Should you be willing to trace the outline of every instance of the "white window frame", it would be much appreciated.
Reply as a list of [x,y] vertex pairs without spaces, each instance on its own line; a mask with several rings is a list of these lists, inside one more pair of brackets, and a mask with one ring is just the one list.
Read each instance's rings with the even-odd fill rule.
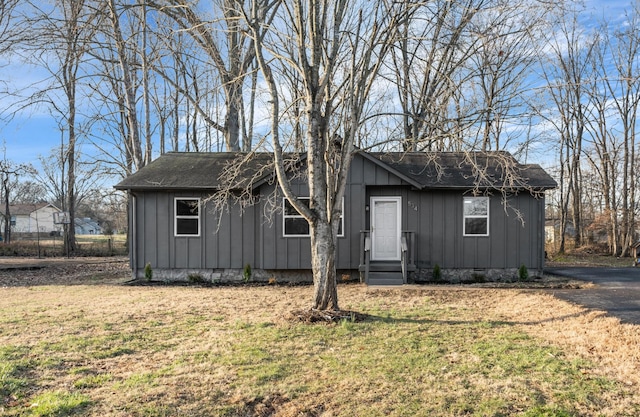
[[[287,219],[305,219],[301,214],[286,214],[286,207],[287,201],[286,197],[283,197],[282,201],[282,236],[287,238],[292,237],[310,237],[310,234],[287,234],[286,231],[286,223],[285,225]],[[342,207],[340,219],[341,223],[340,227],[343,233],[338,234],[338,237],[344,237],[344,196],[342,199]],[[310,197],[298,197],[299,200],[310,200]]]
[[[468,237],[483,237],[489,236],[490,226],[490,201],[489,197],[463,197],[463,236]],[[486,233],[483,234],[467,233],[466,228],[466,219],[475,219],[486,219]],[[467,201],[474,201],[484,200],[486,205],[486,214],[478,215],[471,214],[467,215],[465,212],[465,204],[468,204]]]
[[[202,210],[201,199],[196,197],[174,197],[174,236],[179,237],[199,237],[201,234],[201,212]],[[197,234],[190,234],[178,233],[178,219],[197,219]],[[198,211],[196,215],[179,215],[177,209],[178,201],[197,201]]]

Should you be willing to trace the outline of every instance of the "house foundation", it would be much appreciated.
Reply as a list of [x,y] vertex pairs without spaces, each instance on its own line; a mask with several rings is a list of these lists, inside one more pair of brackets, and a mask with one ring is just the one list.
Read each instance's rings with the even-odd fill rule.
[[[309,284],[313,282],[312,270],[273,270],[253,269],[250,276],[245,277],[243,269],[229,268],[227,269],[152,269],[152,277],[153,281],[172,282],[185,282],[214,284],[253,283],[268,283]],[[449,284],[467,284],[487,282],[515,282],[520,280],[518,269],[509,268],[507,269],[441,269],[439,278],[435,277],[432,269],[418,269],[408,275],[408,283],[415,284],[432,284],[436,283]],[[338,282],[354,282],[359,281],[364,282],[360,272],[356,270],[338,270],[337,275]],[[143,281],[147,279],[144,270],[138,270],[132,278]],[[542,271],[534,270],[528,270],[529,279],[542,276]]]

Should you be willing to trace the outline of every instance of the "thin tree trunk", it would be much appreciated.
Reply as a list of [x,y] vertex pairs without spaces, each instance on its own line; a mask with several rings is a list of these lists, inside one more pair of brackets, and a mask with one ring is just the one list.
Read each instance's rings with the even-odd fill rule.
[[69,108],[69,116],[68,120],[69,136],[67,152],[67,161],[68,165],[67,170],[67,209],[69,213],[69,224],[67,228],[67,233],[65,239],[68,251],[67,254],[74,253],[76,249],[75,240],[75,183],[76,179],[75,174],[75,147],[76,143],[75,124],[75,102],[74,98],[70,97]]
[[147,50],[147,15],[146,2],[142,1],[142,16],[141,20],[142,24],[142,30],[143,42],[141,54],[142,56],[142,63],[143,91],[143,97],[145,117],[145,147],[144,166],[150,163],[152,159],[151,107],[150,106],[149,78],[149,68]]
[[5,208],[4,217],[5,222],[4,223],[4,243],[7,244],[11,243],[11,217],[10,210],[9,189],[8,180],[9,182],[8,174],[3,174],[3,185],[2,183],[3,188]]
[[109,11],[111,20],[112,28],[118,55],[118,61],[122,74],[122,81],[124,85],[125,92],[124,96],[127,110],[126,118],[128,126],[128,140],[135,168],[139,169],[143,167],[145,161],[142,154],[142,149],[139,132],[139,124],[137,116],[135,87],[133,82],[126,52],[126,45],[123,38],[119,22],[119,18],[114,0],[109,0]]

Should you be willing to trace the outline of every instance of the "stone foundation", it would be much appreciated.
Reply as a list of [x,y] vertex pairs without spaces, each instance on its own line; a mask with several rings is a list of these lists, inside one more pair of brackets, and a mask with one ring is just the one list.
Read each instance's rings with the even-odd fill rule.
[[[252,270],[250,279],[245,280],[243,269],[152,269],[154,281],[177,282],[186,282],[216,284],[252,282],[265,283],[291,283],[295,284],[312,283],[313,279],[311,270],[270,270],[256,269]],[[409,273],[408,282],[414,284],[428,283],[433,284],[463,284],[487,282],[514,282],[519,281],[519,272],[517,268],[501,269],[442,269],[440,279],[436,279],[433,275],[433,269],[424,269]],[[356,270],[337,270],[337,282],[345,282],[364,281],[364,277]],[[146,280],[144,269],[139,269],[134,275],[134,279]],[[543,271],[535,270],[528,270],[529,279],[541,276]]]
[[[433,269],[420,269],[414,272],[410,273],[409,282],[416,283],[432,283],[463,284],[489,282],[515,282],[520,280],[518,268],[508,268],[504,269],[441,269],[440,279],[433,277]],[[528,270],[528,278],[531,279],[542,275],[542,271],[536,270]]]
[[[253,282],[264,283],[291,283],[295,284],[310,283],[314,282],[311,270],[274,270],[252,269],[250,279],[245,280],[243,269],[152,269],[153,277],[153,281],[178,282],[187,282],[212,284]],[[357,271],[348,271],[337,270],[337,276],[338,282],[343,281],[352,281],[360,279]],[[139,269],[134,275],[135,279],[142,280],[146,279],[144,269]]]

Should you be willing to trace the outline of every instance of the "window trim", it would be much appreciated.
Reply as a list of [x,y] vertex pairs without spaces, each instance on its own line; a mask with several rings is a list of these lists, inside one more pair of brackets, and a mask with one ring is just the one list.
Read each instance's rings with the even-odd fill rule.
[[[282,237],[291,238],[310,237],[310,234],[287,234],[286,231],[286,223],[285,225],[287,219],[305,219],[301,214],[286,214],[286,205],[288,200],[284,196],[282,199]],[[342,197],[342,206],[340,219],[342,232],[337,235],[337,237],[345,237],[344,218],[344,197]],[[310,200],[310,197],[300,197],[299,195],[298,200]]]
[[[201,198],[197,197],[174,197],[174,236],[177,237],[201,237],[201,208],[202,210]],[[197,219],[197,234],[178,234],[178,219]],[[198,212],[197,215],[178,215],[177,204],[178,206],[178,201],[197,201]]]
[[[462,224],[463,232],[463,237],[488,237],[490,234],[490,198],[487,196],[481,196],[475,197],[463,197]],[[486,215],[465,215],[464,205],[467,200],[473,200],[476,199],[483,199],[486,203]],[[467,233],[466,228],[466,219],[486,219],[486,233],[480,234]]]

